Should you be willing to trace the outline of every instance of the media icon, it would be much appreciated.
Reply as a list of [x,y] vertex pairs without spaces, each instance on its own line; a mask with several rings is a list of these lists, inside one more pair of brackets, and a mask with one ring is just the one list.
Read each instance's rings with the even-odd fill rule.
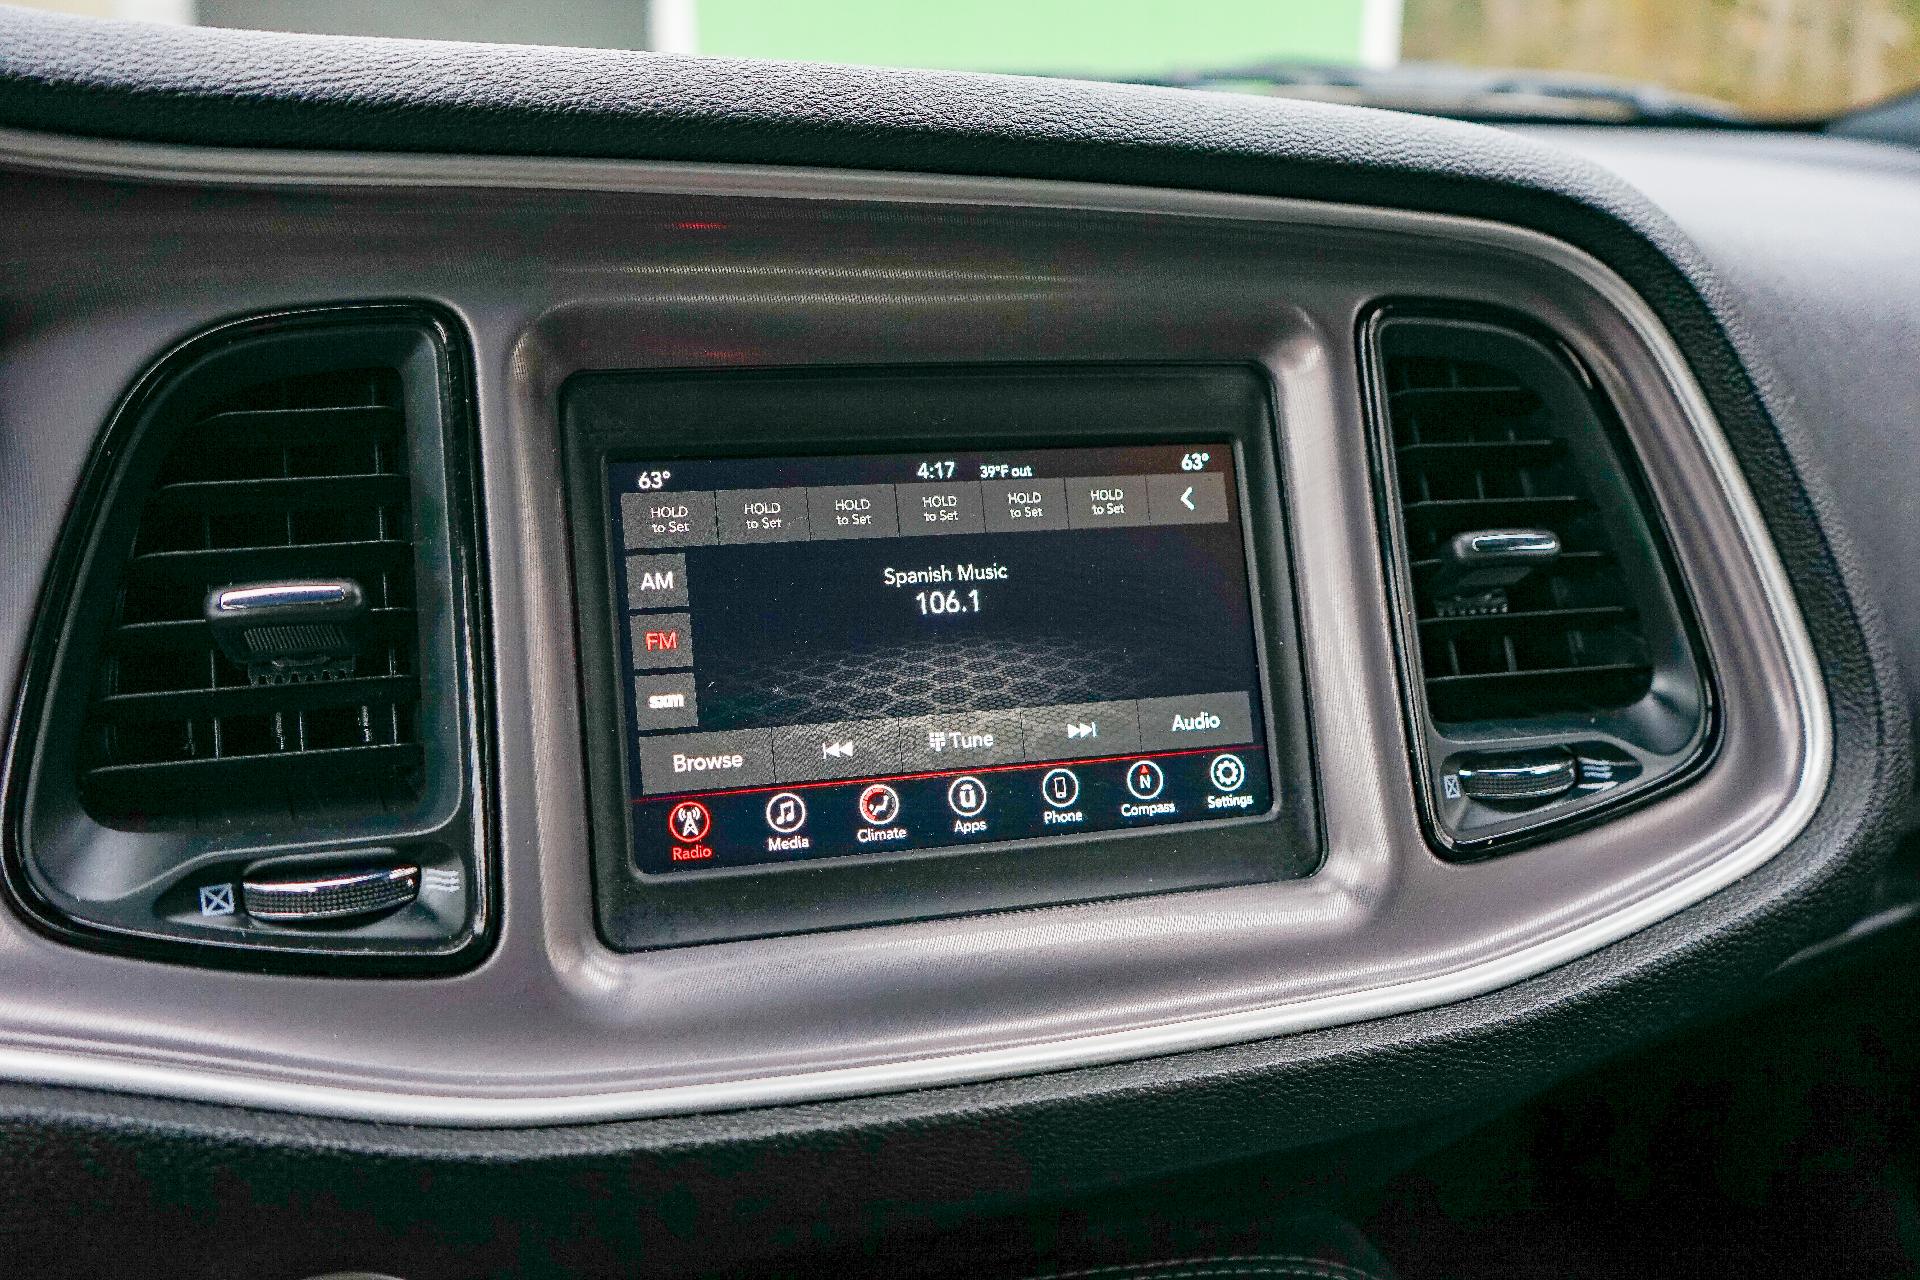
[[964,818],[977,817],[987,805],[987,790],[979,778],[971,776],[962,776],[953,780],[949,786],[947,796],[950,808],[958,815]]
[[1246,768],[1238,755],[1227,753],[1216,756],[1211,762],[1209,768],[1210,778],[1216,790],[1223,793],[1236,792],[1246,782]]
[[1129,793],[1139,800],[1151,800],[1159,795],[1164,785],[1164,774],[1158,765],[1150,760],[1137,760],[1128,767],[1126,782]]
[[858,800],[859,812],[866,823],[872,826],[885,826],[893,822],[899,815],[901,806],[900,797],[895,789],[885,784],[876,783],[868,786],[861,793]]
[[1070,768],[1055,768],[1048,771],[1041,779],[1041,789],[1043,797],[1050,807],[1057,809],[1067,809],[1078,800],[1080,786],[1077,776]]
[[768,826],[778,834],[792,834],[805,825],[807,818],[807,809],[803,798],[794,792],[781,792],[770,798],[765,809],[765,815]]
[[711,814],[705,805],[696,801],[683,801],[673,807],[668,816],[669,831],[674,839],[686,842],[696,842],[705,838],[711,828]]

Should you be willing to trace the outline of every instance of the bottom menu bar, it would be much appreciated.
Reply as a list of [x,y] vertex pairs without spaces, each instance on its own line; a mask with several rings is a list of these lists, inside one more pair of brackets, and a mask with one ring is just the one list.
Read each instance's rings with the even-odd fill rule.
[[1263,751],[1257,745],[1240,744],[1119,757],[1101,757],[753,788],[675,797],[644,797],[633,801],[635,851],[640,870],[657,873],[888,852],[1265,814],[1275,803]]

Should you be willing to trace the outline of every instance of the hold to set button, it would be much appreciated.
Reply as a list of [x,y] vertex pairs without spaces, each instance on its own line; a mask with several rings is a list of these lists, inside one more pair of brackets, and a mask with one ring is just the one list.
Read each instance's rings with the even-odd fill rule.
[[695,547],[711,546],[715,540],[715,499],[712,491],[652,493],[629,492],[621,495],[621,519],[626,547],[632,549]]

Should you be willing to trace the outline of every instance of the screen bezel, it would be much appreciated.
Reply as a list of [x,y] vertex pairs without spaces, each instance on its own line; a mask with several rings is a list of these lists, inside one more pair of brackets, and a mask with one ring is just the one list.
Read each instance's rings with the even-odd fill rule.
[[[561,414],[573,549],[597,917],[602,940],[617,951],[642,949],[1301,877],[1317,869],[1322,855],[1276,439],[1273,389],[1263,369],[1246,365],[1016,366],[575,374],[561,389]],[[642,872],[635,864],[626,778],[628,741],[622,706],[606,467],[612,462],[889,453],[1224,442],[1233,448],[1271,780],[1278,803],[1266,812],[1123,831],[1090,832],[664,874]]]

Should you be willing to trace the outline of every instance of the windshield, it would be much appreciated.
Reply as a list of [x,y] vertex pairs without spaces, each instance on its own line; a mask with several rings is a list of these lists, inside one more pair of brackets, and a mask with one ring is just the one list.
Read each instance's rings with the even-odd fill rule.
[[1071,76],[1332,99],[1473,116],[1618,120],[1800,119],[1827,116],[1903,93],[1920,83],[1920,0],[952,0],[280,0],[36,0],[41,8],[212,26],[644,49],[686,53]]

